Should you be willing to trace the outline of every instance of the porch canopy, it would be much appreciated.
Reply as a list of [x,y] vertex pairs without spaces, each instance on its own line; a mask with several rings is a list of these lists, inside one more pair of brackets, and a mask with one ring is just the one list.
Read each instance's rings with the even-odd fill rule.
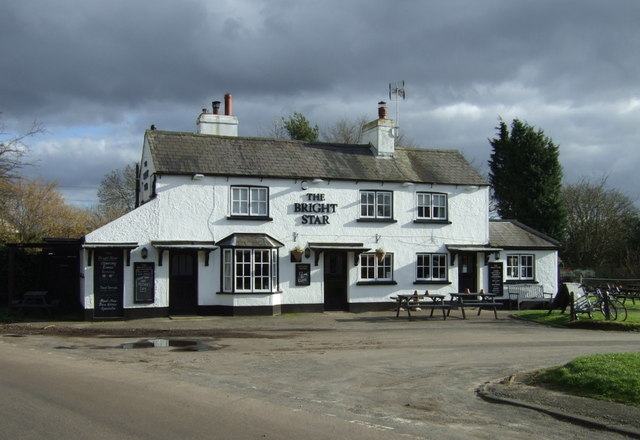
[[489,245],[461,245],[449,244],[445,245],[451,256],[450,260],[450,264],[454,264],[455,256],[460,253],[470,252],[474,252],[483,253],[485,256],[485,264],[489,263],[488,262],[488,256],[492,253],[497,254],[504,249],[503,248],[493,247]]
[[213,242],[209,241],[152,241],[151,245],[158,250],[159,258],[158,265],[162,266],[164,250],[176,250],[183,249],[188,250],[205,251],[205,266],[208,266],[210,252],[218,248]]
[[363,243],[329,243],[309,242],[309,249],[314,250],[315,258],[315,265],[317,266],[319,262],[320,255],[325,251],[337,251],[354,252],[355,256],[354,260],[354,264],[357,265],[358,263],[358,258],[361,253],[371,250],[371,248],[364,247]]

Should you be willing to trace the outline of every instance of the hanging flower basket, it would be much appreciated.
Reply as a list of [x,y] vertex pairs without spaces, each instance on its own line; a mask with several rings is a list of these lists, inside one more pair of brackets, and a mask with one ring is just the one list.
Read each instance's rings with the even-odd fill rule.
[[300,262],[304,253],[304,250],[298,247],[297,247],[292,250],[291,251],[291,260],[294,262]]
[[386,251],[384,249],[380,248],[375,251],[379,263],[382,263],[386,255]]

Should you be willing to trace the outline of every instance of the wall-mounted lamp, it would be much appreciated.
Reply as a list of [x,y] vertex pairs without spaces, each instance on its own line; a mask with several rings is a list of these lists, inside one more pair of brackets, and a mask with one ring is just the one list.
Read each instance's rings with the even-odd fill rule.
[[205,175],[197,173],[199,174],[195,174],[192,176],[192,180],[201,180],[205,177],[203,176]]
[[148,255],[148,249],[146,248],[142,248],[141,251],[141,255],[142,259],[147,259]]
[[412,182],[411,182],[405,181],[407,182],[403,182],[402,185],[404,187],[410,187],[414,185]]
[[301,189],[303,190],[307,190],[309,186],[308,181],[304,180],[301,183]]
[[471,192],[476,190],[480,188],[476,185],[469,185],[471,186],[467,186],[466,189],[467,192]]
[[320,178],[314,178],[312,181],[313,184],[319,184],[324,182],[324,180]]

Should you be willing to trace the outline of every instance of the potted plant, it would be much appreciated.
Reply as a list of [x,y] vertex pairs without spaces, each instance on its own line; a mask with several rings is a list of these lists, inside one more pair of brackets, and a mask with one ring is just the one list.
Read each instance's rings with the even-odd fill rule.
[[386,254],[386,252],[383,248],[379,248],[375,251],[378,260],[381,264],[384,259]]
[[304,249],[298,246],[295,246],[291,251],[291,258],[293,262],[300,262],[304,253]]

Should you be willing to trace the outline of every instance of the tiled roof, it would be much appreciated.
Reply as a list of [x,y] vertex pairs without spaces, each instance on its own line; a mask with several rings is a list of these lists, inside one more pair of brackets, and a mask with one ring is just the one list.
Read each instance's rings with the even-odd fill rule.
[[550,249],[557,249],[561,245],[557,241],[515,220],[491,220],[489,224],[489,239],[491,247],[506,248]]
[[379,158],[374,156],[368,145],[317,143],[259,138],[232,137],[152,130],[148,130],[145,135],[150,147],[156,171],[161,174],[195,174],[237,176],[254,176],[280,178],[318,178],[338,180],[355,180],[450,184],[489,185],[474,167],[457,151],[421,149],[396,148],[394,158]]

